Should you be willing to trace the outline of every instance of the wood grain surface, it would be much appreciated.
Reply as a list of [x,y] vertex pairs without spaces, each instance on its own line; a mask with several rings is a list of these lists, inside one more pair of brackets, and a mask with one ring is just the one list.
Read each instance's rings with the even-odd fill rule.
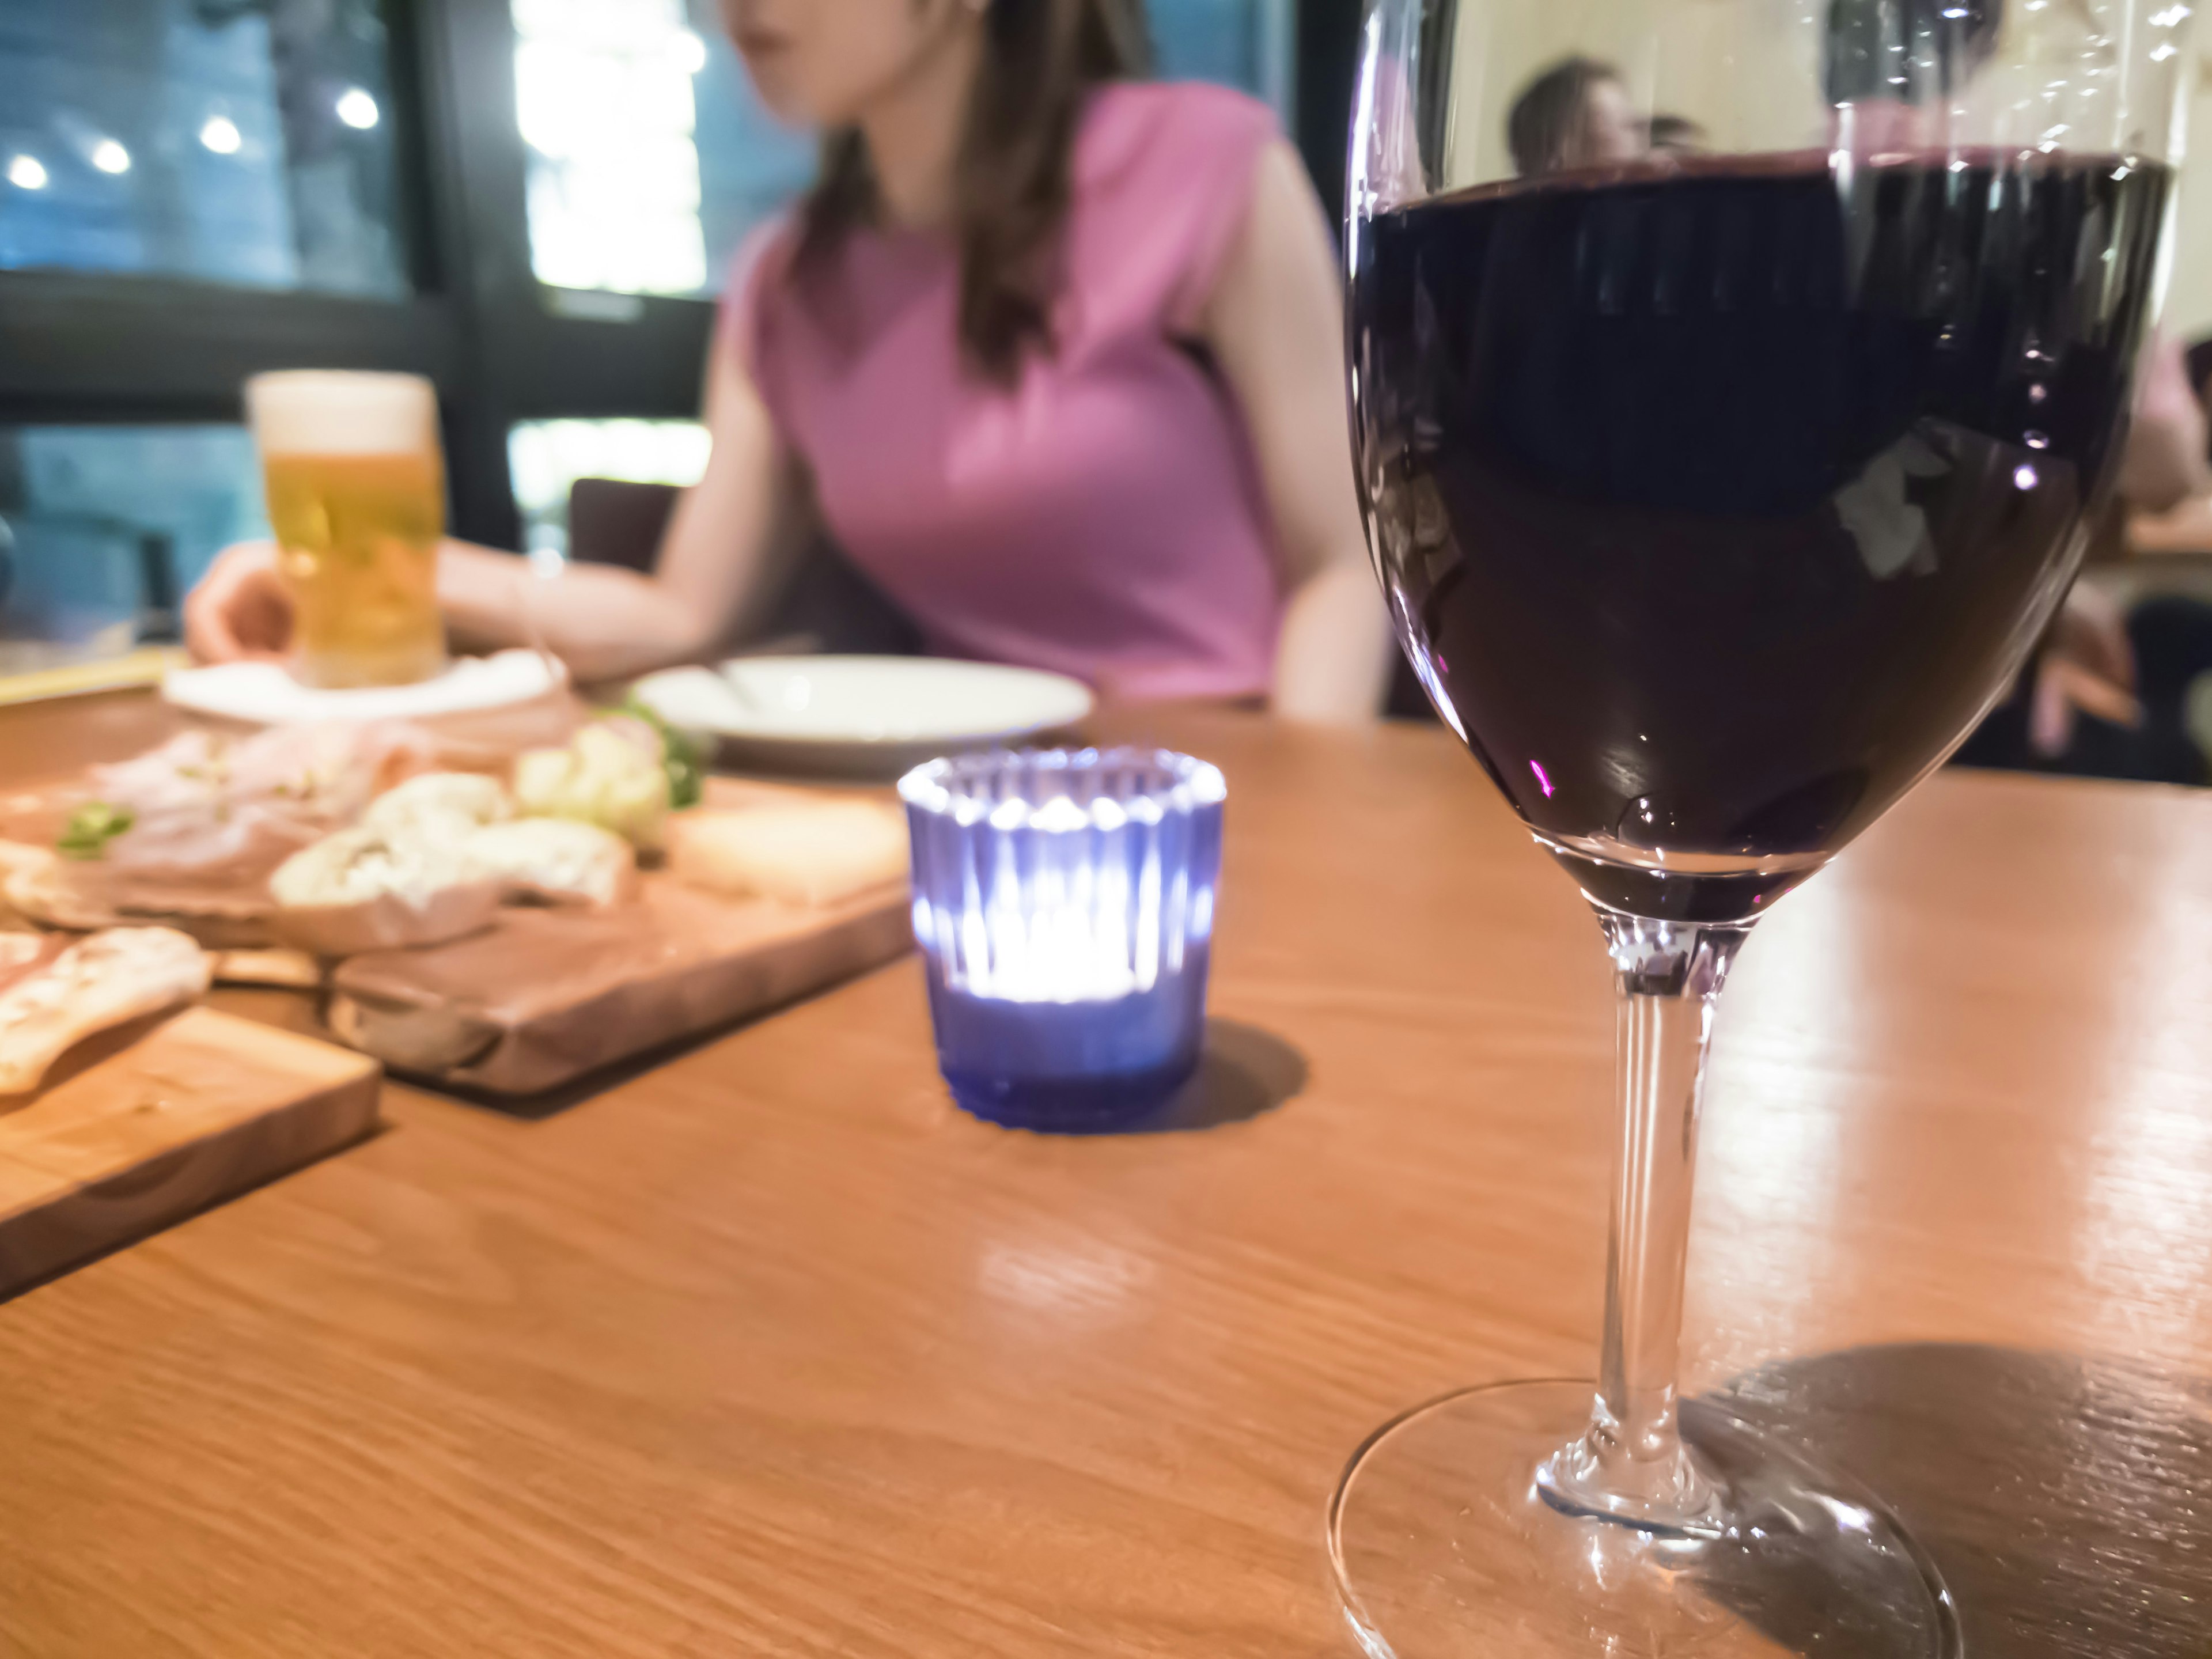
[[[1601,1304],[1612,1015],[1604,962],[1582,904],[1440,730],[1303,732],[1247,716],[1167,714],[1108,723],[1219,761],[1231,789],[1211,1058],[1170,1133],[1074,1140],[1005,1133],[957,1115],[934,1077],[919,971],[910,958],[527,1122],[388,1085],[389,1133],[0,1307],[0,1653],[76,1656],[1348,1656],[1324,1571],[1321,1508],[1346,1454],[1389,1413],[1463,1382],[1590,1369]],[[1896,1503],[1954,1577],[1975,1655],[2203,1659],[2212,1582],[2212,799],[2148,788],[1961,775],[1937,778],[1761,927],[1728,993],[1708,1105],[1688,1322],[1692,1381],[1807,1431]],[[0,757],[24,768],[158,736],[159,712],[119,697],[0,715]]]
[[104,1033],[72,1048],[33,1096],[10,1098],[0,1116],[0,1298],[68,1267],[126,1243],[362,1138],[375,1122],[380,1079],[374,1060],[203,1006]]

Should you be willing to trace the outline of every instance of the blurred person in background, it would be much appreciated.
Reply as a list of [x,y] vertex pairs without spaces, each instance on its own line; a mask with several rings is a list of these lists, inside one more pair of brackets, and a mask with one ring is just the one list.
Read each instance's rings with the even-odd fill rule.
[[[1963,744],[1954,758],[1965,764],[2188,782],[2206,781],[2205,759],[2184,729],[2188,682],[2212,663],[2212,615],[2200,629],[2166,601],[2152,600],[2125,614],[2095,585],[2077,580],[2009,694]],[[1863,155],[1947,145],[1943,103],[1995,60],[2004,21],[2004,0],[1830,0],[1823,48],[1823,86],[1837,119],[1829,141]],[[2205,423],[2178,348],[2154,338],[2146,349],[2137,398],[2112,500],[2092,529],[2087,562],[2098,566],[2124,556],[2127,514],[2165,510],[2209,486]]]
[[1611,64],[1577,55],[1563,60],[1537,75],[1519,94],[1507,115],[1508,145],[1517,174],[1525,177],[1581,167],[1636,161],[1648,153],[1650,125],[1638,115],[1620,71]]
[[[2078,581],[2018,684],[1958,752],[1963,764],[2198,785],[2212,782],[2212,704],[2197,685],[2212,673],[2212,606],[2185,594],[2151,594],[2124,610],[2092,581]],[[2092,572],[2128,557],[2127,522],[2131,513],[2160,513],[2212,489],[2206,411],[2190,384],[2183,352],[2177,343],[2155,338],[2149,347],[2112,501],[2093,526],[2086,561]]]
[[[1392,648],[1355,505],[1341,376],[1341,299],[1328,228],[1299,161],[1263,105],[1215,86],[1147,83],[1139,0],[724,0],[725,18],[763,100],[781,118],[825,133],[820,182],[795,211],[757,234],[738,261],[705,373],[712,460],[675,512],[650,574],[578,563],[541,582],[520,557],[448,541],[439,596],[456,635],[473,645],[521,644],[532,626],[582,679],[612,678],[708,655],[758,616],[817,524],[918,623],[934,652],[1068,672],[1118,699],[1261,698],[1293,717],[1355,720],[1375,712]],[[215,659],[282,652],[290,617],[269,545],[228,549],[187,604],[190,642]]]
[[1648,121],[1647,144],[1655,155],[1686,157],[1703,155],[1708,147],[1708,136],[1703,125],[1687,118],[1666,112],[1656,112]]

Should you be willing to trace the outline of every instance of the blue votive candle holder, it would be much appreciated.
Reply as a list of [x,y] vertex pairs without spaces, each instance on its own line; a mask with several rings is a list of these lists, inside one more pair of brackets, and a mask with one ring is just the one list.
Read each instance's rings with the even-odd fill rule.
[[912,835],[915,933],[924,955],[940,1067],[957,1103],[975,1115],[1003,1125],[1048,1131],[1093,1132],[1128,1126],[1156,1110],[1192,1075],[1200,1054],[1211,938],[1220,861],[1224,781],[1216,767],[1168,750],[1120,749],[983,753],[930,762],[901,781]]

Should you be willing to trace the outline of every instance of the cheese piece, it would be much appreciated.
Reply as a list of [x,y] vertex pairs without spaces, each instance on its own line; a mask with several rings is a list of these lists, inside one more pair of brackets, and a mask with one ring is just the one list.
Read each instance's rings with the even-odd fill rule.
[[210,979],[208,959],[192,939],[172,928],[112,928],[67,946],[51,962],[0,991],[0,1096],[37,1088],[56,1060],[88,1036],[189,1000],[205,992]]
[[669,826],[669,865],[678,879],[704,890],[736,896],[761,896],[798,905],[826,906],[906,878],[908,841],[902,815],[896,807],[864,800],[827,800],[723,811],[691,811],[672,817]]
[[568,819],[532,817],[489,825],[475,830],[465,845],[465,864],[472,875],[500,883],[509,895],[553,903],[580,902],[604,906],[619,902],[634,895],[636,883],[636,859],[630,844],[621,836],[596,825]]

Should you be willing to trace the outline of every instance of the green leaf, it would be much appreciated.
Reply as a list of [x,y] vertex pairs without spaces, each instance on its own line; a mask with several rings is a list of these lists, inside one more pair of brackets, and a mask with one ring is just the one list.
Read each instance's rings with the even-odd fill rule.
[[109,842],[131,829],[135,820],[131,810],[98,801],[88,801],[75,809],[57,842],[58,850],[66,857],[82,860],[102,858]]
[[633,694],[623,705],[623,712],[645,722],[658,734],[661,741],[663,763],[668,781],[671,809],[679,810],[697,805],[702,798],[708,756],[705,746],[694,738],[670,725],[659,713]]

